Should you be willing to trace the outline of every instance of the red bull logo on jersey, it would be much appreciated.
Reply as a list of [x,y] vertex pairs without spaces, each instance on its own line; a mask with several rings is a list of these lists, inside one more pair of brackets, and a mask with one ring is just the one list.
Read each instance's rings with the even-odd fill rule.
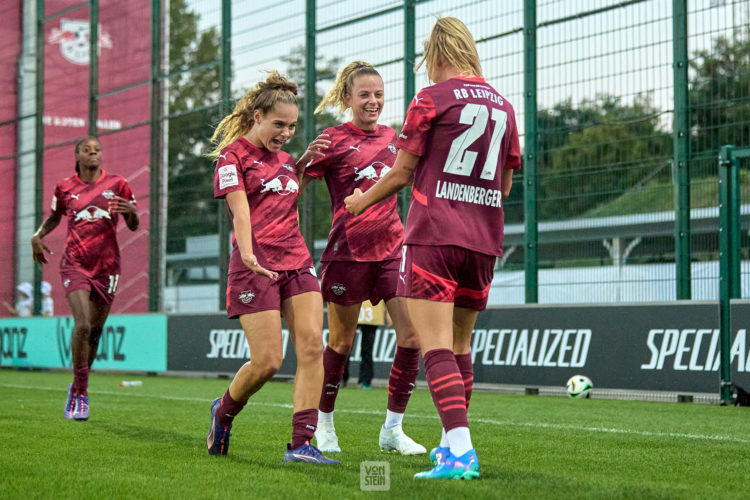
[[275,178],[267,182],[263,178],[261,181],[262,188],[260,193],[265,193],[269,191],[285,196],[299,191],[299,184],[293,179],[284,175],[280,175]]
[[354,168],[356,176],[354,180],[356,182],[366,178],[375,182],[387,174],[387,173],[391,168],[382,162],[376,161],[361,170]]
[[[90,38],[89,34],[90,28],[89,20],[61,19],[59,28],[53,28],[48,40],[49,44],[59,44],[61,53],[65,59],[74,64],[81,65],[85,65],[89,64]],[[100,25],[100,31],[98,39],[99,52],[102,48],[111,49],[113,45],[109,34],[102,31]]]
[[95,222],[104,218],[112,220],[108,211],[96,206],[91,205],[76,213],[74,221],[78,221]]

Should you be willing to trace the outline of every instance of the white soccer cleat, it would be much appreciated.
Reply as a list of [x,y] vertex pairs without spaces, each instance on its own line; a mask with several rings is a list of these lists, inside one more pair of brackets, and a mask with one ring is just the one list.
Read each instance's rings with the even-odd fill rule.
[[398,425],[386,430],[385,426],[381,427],[379,438],[379,445],[382,451],[396,451],[403,455],[415,455],[427,453],[425,447],[417,443],[403,432],[401,425]]
[[341,452],[333,423],[319,423],[316,431],[315,432],[317,447],[321,452],[334,453]]

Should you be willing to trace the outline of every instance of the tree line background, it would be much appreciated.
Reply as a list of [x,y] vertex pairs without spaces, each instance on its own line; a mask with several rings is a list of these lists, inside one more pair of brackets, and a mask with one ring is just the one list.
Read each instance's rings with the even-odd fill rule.
[[[673,146],[670,120],[664,118],[672,111],[656,109],[648,95],[641,95],[631,103],[612,95],[596,95],[578,102],[564,100],[538,113],[538,146],[539,216],[541,221],[667,211],[674,208],[671,161]],[[213,163],[201,155],[208,149],[213,128],[219,121],[219,66],[213,66],[176,77],[169,83],[169,115],[181,114],[168,123],[168,209],[167,252],[184,252],[186,236],[216,234],[218,217],[226,217],[226,212],[213,198]],[[716,37],[710,50],[692,53],[689,92],[691,131],[690,157],[691,187],[691,204],[693,208],[717,205],[717,156],[720,147],[725,144],[750,145],[750,34],[746,28],[732,37]],[[196,66],[219,59],[220,38],[216,29],[198,32],[198,19],[185,0],[173,0],[170,4],[169,72]],[[324,182],[315,182],[302,196],[315,196],[314,239],[326,239],[330,227],[329,197]],[[297,47],[281,58],[286,68],[286,75],[300,86],[300,111],[304,106],[304,47]],[[506,204],[506,223],[523,222],[523,190],[519,177]],[[307,148],[303,136],[304,116],[300,112],[297,133],[284,149],[296,158]],[[334,78],[341,60],[318,56],[319,81]],[[342,120],[333,114],[325,113],[316,117],[316,130],[321,130]],[[743,194],[749,194],[747,176],[743,173]],[[323,95],[315,95],[316,104]]]

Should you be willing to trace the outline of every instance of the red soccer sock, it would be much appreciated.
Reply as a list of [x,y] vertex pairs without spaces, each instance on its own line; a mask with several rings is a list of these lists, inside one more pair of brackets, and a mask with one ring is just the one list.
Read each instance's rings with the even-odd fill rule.
[[468,423],[463,380],[454,355],[450,349],[434,349],[424,354],[425,371],[431,394],[446,433],[455,428],[462,427],[468,427]]
[[318,411],[315,409],[308,409],[293,413],[292,426],[292,432],[291,449],[295,449],[311,440],[316,430],[318,418]]
[[469,407],[473,386],[473,382],[474,378],[473,373],[473,365],[470,353],[465,354],[457,354],[454,356],[463,380],[467,412]]
[[348,355],[339,354],[330,347],[326,345],[323,355],[324,375],[323,386],[319,404],[319,408],[321,412],[329,413],[334,411],[335,403],[339,389],[339,385],[342,379]]
[[416,349],[397,346],[389,377],[389,385],[388,410],[398,413],[404,413],[413,390],[415,386],[415,382],[419,371],[419,349]]
[[88,381],[90,373],[90,368],[87,362],[74,366],[74,380],[72,389],[74,393],[83,395],[87,395]]
[[231,426],[235,417],[245,406],[247,404],[247,400],[243,402],[235,401],[231,396],[228,389],[223,397],[219,406],[217,409],[215,414],[217,422],[222,426],[226,427]]

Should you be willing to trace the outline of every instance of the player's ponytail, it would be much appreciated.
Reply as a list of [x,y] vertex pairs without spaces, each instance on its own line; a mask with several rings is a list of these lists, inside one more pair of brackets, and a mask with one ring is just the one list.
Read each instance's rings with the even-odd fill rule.
[[361,61],[353,61],[348,64],[339,70],[334,85],[326,94],[321,102],[315,110],[316,115],[320,113],[328,107],[335,107],[339,112],[343,113],[349,107],[346,103],[346,95],[352,93],[354,79],[359,76],[366,75],[374,75],[381,76],[378,72],[371,64]]
[[247,91],[243,97],[238,100],[232,113],[223,118],[216,128],[211,140],[215,146],[204,156],[214,159],[218,158],[222,149],[240,137],[248,133],[254,124],[254,110],[260,110],[264,115],[271,111],[277,102],[297,105],[297,85],[285,78],[276,71],[271,71],[266,80],[258,83],[251,89]]
[[415,65],[415,72],[425,63],[427,64],[428,77],[431,77],[432,71],[439,56],[461,73],[474,76],[483,76],[475,42],[467,27],[458,19],[454,17],[439,17],[436,22],[428,38],[424,44],[424,54],[421,60]]
[[[76,155],[80,152],[80,148],[83,143],[90,140],[94,140],[101,145],[101,144],[97,137],[89,135],[82,137],[76,142],[74,152]],[[80,167],[76,159],[75,169],[76,173],[80,173]]]

